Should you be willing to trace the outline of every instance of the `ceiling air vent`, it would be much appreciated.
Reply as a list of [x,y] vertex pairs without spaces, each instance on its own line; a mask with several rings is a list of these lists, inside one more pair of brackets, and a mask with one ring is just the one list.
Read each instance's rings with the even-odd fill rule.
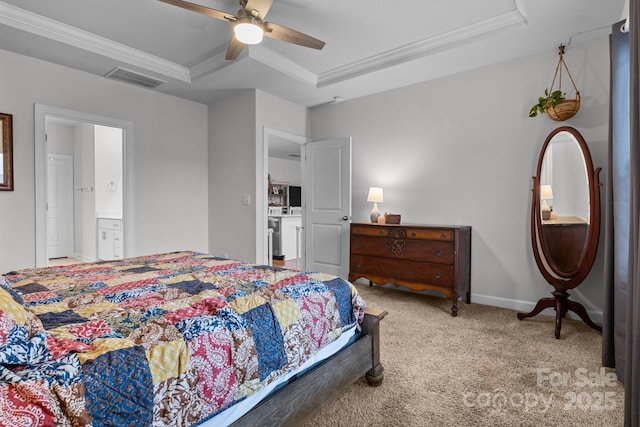
[[143,87],[152,89],[157,87],[167,82],[159,79],[136,72],[121,67],[117,67],[105,75],[105,77]]

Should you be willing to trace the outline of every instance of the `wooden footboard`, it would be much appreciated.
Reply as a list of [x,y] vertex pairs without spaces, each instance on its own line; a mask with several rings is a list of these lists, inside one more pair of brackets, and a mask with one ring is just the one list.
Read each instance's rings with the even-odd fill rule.
[[266,399],[234,423],[233,426],[277,426],[298,424],[321,404],[330,400],[339,392],[356,381],[364,375],[368,383],[373,386],[377,386],[382,383],[384,369],[380,362],[379,341],[379,321],[387,315],[386,311],[380,310],[366,309],[361,338],[351,345],[315,367]]

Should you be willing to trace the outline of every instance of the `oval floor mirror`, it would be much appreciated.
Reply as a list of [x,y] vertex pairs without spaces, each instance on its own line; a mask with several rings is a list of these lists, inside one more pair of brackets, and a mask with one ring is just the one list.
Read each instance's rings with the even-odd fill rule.
[[575,312],[587,325],[601,332],[601,328],[590,319],[584,306],[570,299],[568,291],[576,287],[585,279],[592,267],[597,251],[600,227],[600,210],[599,175],[601,168],[594,169],[589,149],[580,133],[572,127],[565,126],[556,129],[549,134],[542,147],[533,181],[531,217],[531,238],[534,256],[538,267],[546,281],[554,287],[553,296],[540,299],[531,313],[517,313],[519,320],[537,315],[544,309],[552,307],[556,310],[555,337],[559,338],[563,320],[568,311]]

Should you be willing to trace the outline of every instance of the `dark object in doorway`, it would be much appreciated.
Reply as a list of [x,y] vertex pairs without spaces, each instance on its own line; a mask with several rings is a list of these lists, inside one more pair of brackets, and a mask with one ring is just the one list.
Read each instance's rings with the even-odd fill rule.
[[299,186],[289,186],[289,206],[298,207],[302,206],[301,205],[301,187]]

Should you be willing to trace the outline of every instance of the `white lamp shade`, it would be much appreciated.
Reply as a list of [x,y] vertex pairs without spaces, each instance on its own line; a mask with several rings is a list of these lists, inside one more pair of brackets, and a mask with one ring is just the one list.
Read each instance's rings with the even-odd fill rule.
[[551,185],[541,185],[540,188],[540,199],[545,200],[549,200],[553,199],[553,194]]
[[263,38],[263,30],[259,26],[252,23],[246,22],[242,22],[244,23],[239,23],[234,26],[234,33],[236,38],[241,42],[248,45],[257,44],[261,42]]
[[367,200],[369,202],[377,202],[382,203],[383,201],[383,189],[379,187],[370,187]]

